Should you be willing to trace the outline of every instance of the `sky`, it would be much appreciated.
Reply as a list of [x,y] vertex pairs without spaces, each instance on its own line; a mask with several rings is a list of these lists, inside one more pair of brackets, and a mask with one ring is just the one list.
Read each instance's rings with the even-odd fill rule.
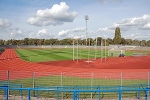
[[[48,39],[53,38],[58,39],[73,38],[80,38],[84,39],[87,38],[91,38],[95,39],[96,37],[111,38],[113,39],[116,27],[119,27],[121,31],[121,36],[126,39],[150,40],[150,0],[62,0],[6,0],[0,0],[0,39],[7,40],[12,39],[21,40],[19,39],[29,38]],[[88,16],[89,20],[85,21],[85,16]]]

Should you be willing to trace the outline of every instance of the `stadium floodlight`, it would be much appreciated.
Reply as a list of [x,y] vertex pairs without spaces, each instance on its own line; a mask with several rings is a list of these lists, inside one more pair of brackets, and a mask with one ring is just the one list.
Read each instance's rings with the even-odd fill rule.
[[[87,28],[87,22],[89,19],[88,15],[85,15],[86,25],[86,47],[88,45],[87,42],[88,37]],[[90,37],[89,40],[89,44],[88,57],[88,64],[90,61],[90,57],[89,59],[90,53]]]
[[85,15],[86,25],[86,47],[87,45],[87,40],[88,36],[87,29],[87,22],[89,19],[88,15]]

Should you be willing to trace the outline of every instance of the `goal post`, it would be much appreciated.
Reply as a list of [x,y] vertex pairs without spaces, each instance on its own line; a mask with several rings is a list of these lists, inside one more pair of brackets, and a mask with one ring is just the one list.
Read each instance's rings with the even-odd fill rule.
[[125,56],[125,50],[122,50],[118,49],[120,50],[110,49],[108,52],[108,56],[111,57],[119,57],[120,54],[124,54]]

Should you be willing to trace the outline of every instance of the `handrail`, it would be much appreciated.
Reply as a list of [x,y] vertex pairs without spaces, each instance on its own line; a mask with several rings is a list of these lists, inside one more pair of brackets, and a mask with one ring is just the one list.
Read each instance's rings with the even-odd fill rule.
[[[76,95],[80,95],[81,92],[99,92],[97,93],[106,92],[116,92],[120,95],[118,95],[118,100],[122,100],[122,94],[123,92],[136,91],[146,91],[145,100],[148,100],[148,91],[150,91],[150,88],[129,88],[129,87],[125,89],[126,88],[122,88],[125,86],[118,86],[118,88],[116,89],[108,89],[108,88],[103,90],[99,89],[92,90],[90,89],[83,90],[79,89],[75,90],[71,89],[61,89],[57,88],[55,89],[41,88],[12,88],[5,86],[0,86],[0,90],[2,90],[6,91],[6,96],[5,94],[6,100],[8,100],[8,90],[23,90],[21,91],[26,90],[28,91],[28,100],[30,100],[30,91],[44,91],[42,90],[47,91],[52,91],[57,93],[60,92],[72,92],[73,94],[73,100],[75,100],[80,99],[77,97],[81,97]],[[100,98],[97,99],[100,100]]]

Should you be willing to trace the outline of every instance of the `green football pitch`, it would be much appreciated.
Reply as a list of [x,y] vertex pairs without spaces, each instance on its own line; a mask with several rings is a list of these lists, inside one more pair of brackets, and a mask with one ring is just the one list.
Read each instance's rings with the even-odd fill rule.
[[[90,50],[88,49],[74,49],[74,54],[73,52],[73,49],[69,48],[62,48],[60,49],[16,49],[16,52],[21,59],[32,62],[38,62],[51,61],[66,60],[72,60],[73,58],[74,57],[74,59],[87,59],[89,56],[89,58],[93,58],[108,57],[109,55],[108,56],[108,51],[102,50],[104,51],[91,49]],[[132,52],[126,52],[125,56],[130,56],[134,53]],[[74,55],[73,57],[73,53]]]

